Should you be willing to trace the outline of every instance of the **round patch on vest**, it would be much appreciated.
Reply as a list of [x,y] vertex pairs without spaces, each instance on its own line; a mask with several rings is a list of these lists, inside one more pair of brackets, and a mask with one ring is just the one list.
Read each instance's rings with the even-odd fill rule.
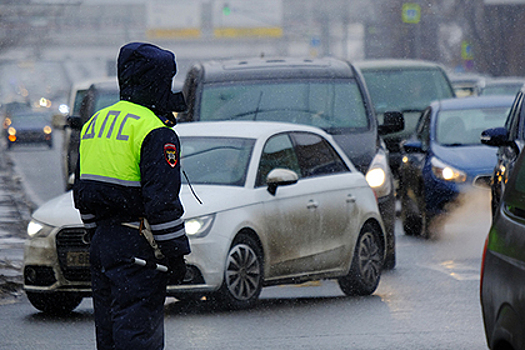
[[168,143],[164,145],[164,152],[165,158],[168,164],[173,168],[176,166],[178,161],[177,156],[177,149],[175,145],[170,143]]

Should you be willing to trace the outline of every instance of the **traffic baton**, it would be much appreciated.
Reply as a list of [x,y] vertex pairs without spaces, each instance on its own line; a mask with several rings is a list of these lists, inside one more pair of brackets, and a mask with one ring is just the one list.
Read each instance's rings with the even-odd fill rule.
[[167,266],[158,264],[153,262],[149,262],[145,260],[139,258],[133,257],[135,258],[131,258],[131,262],[137,265],[147,267],[155,268],[155,270],[163,272],[168,272],[168,268]]

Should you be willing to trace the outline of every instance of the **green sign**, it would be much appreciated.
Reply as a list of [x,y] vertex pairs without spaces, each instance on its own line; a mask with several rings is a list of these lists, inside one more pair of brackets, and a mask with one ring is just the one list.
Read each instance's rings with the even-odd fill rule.
[[405,23],[409,23],[416,24],[420,22],[421,16],[421,8],[419,4],[413,3],[404,3],[402,6],[402,21]]
[[465,41],[463,41],[461,45],[461,55],[462,59],[467,60],[471,60],[475,57],[474,56],[471,44],[469,42]]

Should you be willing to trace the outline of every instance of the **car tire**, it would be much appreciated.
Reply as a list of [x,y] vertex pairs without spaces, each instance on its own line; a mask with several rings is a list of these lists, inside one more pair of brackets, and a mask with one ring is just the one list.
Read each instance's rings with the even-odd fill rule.
[[62,315],[70,313],[80,304],[83,298],[81,296],[68,293],[43,293],[25,292],[31,304],[37,309],[45,313],[57,315]]
[[224,277],[223,282],[220,288],[213,296],[221,305],[228,309],[245,309],[254,306],[257,301],[261,291],[263,283],[263,258],[262,250],[254,239],[248,235],[244,234],[240,234],[234,241],[228,253],[225,265]]
[[413,201],[405,195],[403,195],[401,201],[401,218],[405,235],[412,236],[418,236],[421,232],[421,219],[418,213],[417,207]]
[[348,274],[338,279],[338,283],[343,293],[349,296],[360,296],[372,294],[376,289],[379,283],[383,262],[383,247],[381,243],[381,233],[374,225],[367,223],[362,228],[357,241],[351,266]]
[[396,264],[396,260],[395,249],[393,253],[387,254],[383,267],[384,270],[391,270],[395,268]]

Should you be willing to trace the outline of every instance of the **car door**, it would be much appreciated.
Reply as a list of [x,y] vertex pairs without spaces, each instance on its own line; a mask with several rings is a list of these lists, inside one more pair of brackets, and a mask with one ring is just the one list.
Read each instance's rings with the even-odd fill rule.
[[507,182],[515,162],[520,152],[523,148],[525,136],[525,110],[523,107],[524,94],[520,91],[517,95],[509,114],[505,126],[509,133],[509,139],[515,141],[517,148],[511,145],[500,146],[497,153],[498,158],[494,173],[492,189],[493,207],[495,208],[499,202],[505,190],[505,185]]
[[356,203],[364,188],[361,176],[356,172],[352,173],[348,167],[328,141],[318,135],[307,133],[296,132],[291,134],[295,150],[301,169],[302,182],[308,185],[312,190],[315,202],[309,202],[309,205],[315,206],[319,222],[318,229],[310,233],[306,257],[302,266],[304,273],[332,270],[343,266],[347,266],[352,255],[350,251],[352,248],[359,230],[359,215]]
[[416,152],[407,153],[403,161],[403,176],[401,185],[403,187],[406,194],[414,203],[418,203],[422,199],[424,194],[423,181],[423,171],[428,157],[427,152],[430,147],[430,126],[431,122],[432,108],[428,107],[422,114],[416,129],[416,133],[409,142],[415,142],[419,148]]
[[[320,214],[318,208],[318,199],[315,191],[310,187],[310,183],[303,181],[299,164],[292,141],[288,133],[282,133],[274,136],[267,140],[260,159],[256,185],[263,192],[264,222],[268,252],[267,257],[268,261],[266,274],[266,278],[296,275],[303,271],[304,261],[309,254],[308,250],[314,233],[320,229]],[[289,169],[297,173],[300,178],[296,184],[288,186],[280,186],[274,196],[266,190],[266,176],[275,168]]]

